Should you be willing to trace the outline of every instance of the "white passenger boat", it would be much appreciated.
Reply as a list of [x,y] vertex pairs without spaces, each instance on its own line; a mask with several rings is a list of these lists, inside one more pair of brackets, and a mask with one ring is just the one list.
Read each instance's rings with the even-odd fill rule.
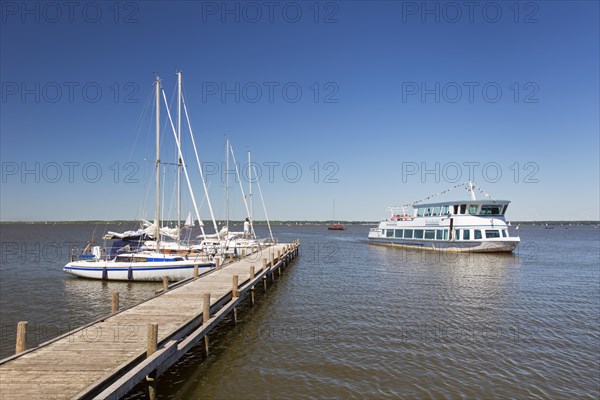
[[[474,191],[475,187],[472,182],[467,182],[467,189],[471,195],[471,199],[466,201],[452,201],[413,204],[401,207],[389,207],[393,214],[390,218],[380,222],[379,226],[370,230],[368,237],[371,244],[385,245],[428,250],[467,252],[512,252],[519,244],[521,238],[511,236],[505,220],[505,214],[510,201],[489,199],[477,200]],[[412,207],[412,212],[406,212],[407,207]]]

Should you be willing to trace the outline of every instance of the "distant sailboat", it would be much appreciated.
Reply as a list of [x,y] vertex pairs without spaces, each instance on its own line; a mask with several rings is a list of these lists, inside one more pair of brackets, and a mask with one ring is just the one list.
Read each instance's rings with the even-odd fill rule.
[[188,215],[185,222],[184,226],[188,228],[190,228],[194,226],[195,224],[195,222],[193,218],[192,217],[191,212],[188,212]]
[[333,220],[332,224],[329,225],[328,230],[344,230],[346,229],[344,225],[339,223],[336,223],[335,220],[335,199],[333,202]]

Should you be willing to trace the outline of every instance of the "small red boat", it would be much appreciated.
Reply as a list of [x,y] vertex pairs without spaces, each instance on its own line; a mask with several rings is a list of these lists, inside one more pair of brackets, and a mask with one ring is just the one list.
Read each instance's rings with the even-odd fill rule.
[[346,229],[344,225],[342,224],[335,223],[330,225],[329,224],[328,230],[344,230]]
[[337,231],[346,229],[344,225],[339,223],[336,223],[335,220],[335,199],[333,202],[333,219],[332,223],[328,226],[328,230],[337,230]]

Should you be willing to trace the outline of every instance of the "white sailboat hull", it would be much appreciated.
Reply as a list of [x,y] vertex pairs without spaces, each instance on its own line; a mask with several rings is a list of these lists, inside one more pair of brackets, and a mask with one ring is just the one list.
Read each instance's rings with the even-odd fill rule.
[[133,281],[158,281],[162,280],[163,276],[167,276],[170,282],[194,277],[194,265],[198,265],[199,273],[201,275],[215,268],[215,264],[209,261],[199,261],[189,260],[173,262],[130,262],[98,261],[74,261],[65,265],[63,271],[72,275],[84,278],[110,280]]

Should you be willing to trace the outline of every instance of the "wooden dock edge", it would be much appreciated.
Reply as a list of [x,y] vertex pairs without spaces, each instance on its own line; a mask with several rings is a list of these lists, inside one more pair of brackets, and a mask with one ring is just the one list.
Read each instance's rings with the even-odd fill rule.
[[[124,364],[99,380],[76,395],[71,399],[118,399],[124,396],[140,382],[153,373],[155,378],[164,373],[212,330],[220,321],[240,304],[245,298],[246,293],[252,289],[266,277],[276,272],[280,273],[294,259],[299,255],[300,241],[291,243],[285,253],[278,257],[274,256],[269,261],[269,267],[258,270],[255,274],[254,279],[247,279],[238,289],[239,297],[233,297],[231,292],[222,297],[210,307],[211,317],[204,324],[202,314],[193,317],[171,336],[164,339],[159,344],[156,352],[145,359],[145,352]],[[71,332],[77,332],[85,328],[83,327]],[[102,321],[109,317],[105,317],[97,321]],[[48,344],[58,339],[47,342]]]

